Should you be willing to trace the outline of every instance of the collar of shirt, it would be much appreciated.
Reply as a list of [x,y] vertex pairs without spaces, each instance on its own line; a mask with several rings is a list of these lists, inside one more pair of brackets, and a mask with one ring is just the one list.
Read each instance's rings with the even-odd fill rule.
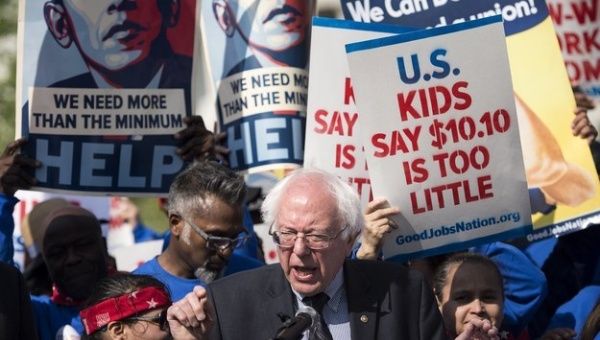
[[[343,288],[344,283],[343,270],[341,267],[330,284],[325,290],[324,292],[330,298],[326,305],[335,313],[337,313],[345,296],[344,295],[345,290]],[[299,307],[305,305],[301,300],[306,296],[297,292],[292,288],[294,294]]]
[[[114,86],[109,83],[103,78],[99,72],[92,68],[89,68],[91,74],[99,89],[100,88],[113,88]],[[164,68],[164,64],[159,70],[153,77],[149,83],[147,84],[146,89],[155,89],[159,88],[161,76]]]

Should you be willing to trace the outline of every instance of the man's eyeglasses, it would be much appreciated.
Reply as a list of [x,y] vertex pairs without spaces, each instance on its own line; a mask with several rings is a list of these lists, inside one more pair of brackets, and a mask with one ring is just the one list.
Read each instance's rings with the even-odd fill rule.
[[[318,250],[328,248],[333,240],[337,238],[347,227],[347,225],[332,236],[323,234],[303,234],[302,237],[307,247],[313,250]],[[272,237],[274,242],[282,249],[289,249],[293,248],[298,237],[298,232],[290,229],[279,230],[275,231],[272,225],[269,233]]]
[[164,331],[169,329],[169,327],[167,317],[167,309],[163,310],[158,314],[150,317],[134,316],[127,319],[127,320],[136,322],[139,321],[144,321],[148,322],[153,323],[159,326],[160,330]]
[[243,245],[249,237],[244,229],[245,235],[234,238],[223,237],[215,236],[210,235],[202,230],[202,229],[192,222],[188,220],[184,219],[184,221],[190,225],[194,231],[204,239],[206,243],[206,248],[216,251],[223,251]]

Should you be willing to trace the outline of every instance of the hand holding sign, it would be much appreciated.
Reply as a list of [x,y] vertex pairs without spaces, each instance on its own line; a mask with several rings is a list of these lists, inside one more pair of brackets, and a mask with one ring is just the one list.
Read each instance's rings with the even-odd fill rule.
[[[476,243],[478,238],[503,237],[523,234],[529,226],[529,207],[518,130],[503,32],[499,18],[489,18],[484,20],[442,28],[407,33],[392,37],[346,45],[358,110],[371,119],[362,121],[361,130],[374,194],[388,198],[391,205],[401,207],[403,223],[389,235],[390,241],[382,246],[386,258],[396,257],[400,260],[462,248]],[[368,238],[367,248],[377,244]]]

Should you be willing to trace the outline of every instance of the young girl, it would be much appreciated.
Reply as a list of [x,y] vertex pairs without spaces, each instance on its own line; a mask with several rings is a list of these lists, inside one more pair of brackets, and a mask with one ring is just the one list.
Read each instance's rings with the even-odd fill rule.
[[485,256],[471,253],[458,253],[450,257],[436,270],[433,285],[439,308],[443,318],[446,330],[451,338],[461,339],[499,339],[498,331],[503,319],[503,284],[502,277],[495,263]]
[[192,306],[203,306],[202,310],[206,309],[206,300],[205,290],[200,287],[196,287],[181,300],[172,305],[170,296],[164,284],[150,276],[125,273],[118,273],[103,280],[96,286],[94,292],[86,302],[80,314],[86,333],[82,339],[151,339],[155,340],[172,339],[194,339],[201,338],[200,334],[204,334],[211,324],[210,318],[203,314],[195,314]]

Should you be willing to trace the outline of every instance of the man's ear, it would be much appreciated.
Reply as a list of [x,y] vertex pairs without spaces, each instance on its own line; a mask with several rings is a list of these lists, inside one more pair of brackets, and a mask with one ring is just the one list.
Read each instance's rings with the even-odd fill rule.
[[218,24],[228,37],[232,37],[235,32],[236,19],[231,10],[226,0],[213,0],[213,12]]
[[62,5],[47,1],[44,6],[44,17],[48,28],[50,32],[59,45],[64,48],[69,48],[73,40],[71,36],[71,30],[65,9]]
[[169,221],[169,226],[172,234],[176,236],[180,236],[182,231],[185,224],[185,221],[179,216],[175,214],[170,214],[168,219]]
[[112,321],[114,322],[110,322],[107,326],[107,331],[110,335],[112,340],[113,339],[125,339],[125,326],[122,322],[118,321]]
[[179,21],[180,14],[181,8],[180,0],[171,0],[170,3],[170,12],[171,14],[169,19],[168,17],[168,27],[172,27],[176,26]]

